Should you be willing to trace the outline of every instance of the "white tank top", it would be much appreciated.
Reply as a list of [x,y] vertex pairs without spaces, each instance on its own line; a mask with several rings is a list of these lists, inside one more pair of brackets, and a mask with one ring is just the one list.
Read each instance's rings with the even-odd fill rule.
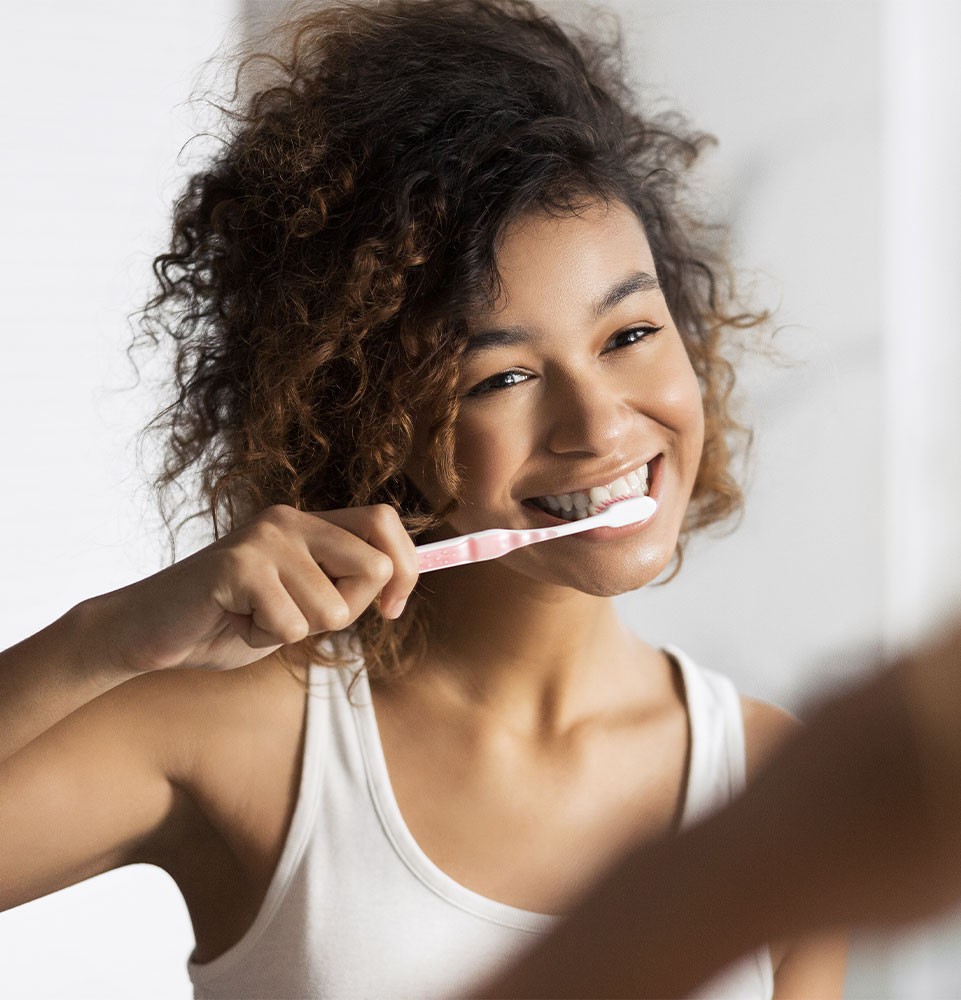
[[[313,666],[310,675],[304,755],[297,804],[282,852],[259,913],[241,941],[205,965],[187,961],[196,997],[217,1000],[249,998],[314,998],[326,1000],[452,997],[485,978],[551,928],[559,918],[517,908],[477,894],[442,872],[422,851],[406,827],[391,788],[366,677],[362,671],[348,698],[347,689],[354,671]],[[667,647],[684,680],[692,749],[681,825],[688,825],[736,795],[745,782],[744,732],[739,697],[730,679],[698,667],[678,649]],[[767,947],[738,962],[698,992],[697,997],[765,998],[773,996],[773,972]]]

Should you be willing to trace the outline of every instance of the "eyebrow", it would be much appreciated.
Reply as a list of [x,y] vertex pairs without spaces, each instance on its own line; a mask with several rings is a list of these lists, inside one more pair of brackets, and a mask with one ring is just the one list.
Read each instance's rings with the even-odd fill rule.
[[645,292],[659,289],[660,285],[656,276],[644,271],[636,271],[617,283],[598,301],[593,305],[592,314],[595,319],[599,319],[626,298],[638,292]]
[[[635,271],[617,282],[591,306],[591,314],[594,319],[599,319],[632,294],[659,289],[660,285],[656,276],[644,271]],[[500,347],[531,343],[536,338],[528,328],[518,325],[512,325],[503,328],[485,329],[472,333],[468,338],[465,350],[465,356]]]

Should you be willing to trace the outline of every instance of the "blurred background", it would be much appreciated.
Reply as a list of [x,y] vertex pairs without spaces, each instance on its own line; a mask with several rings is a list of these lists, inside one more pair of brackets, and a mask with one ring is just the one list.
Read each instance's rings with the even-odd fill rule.
[[[618,599],[624,616],[648,640],[678,644],[705,665],[729,673],[743,691],[803,713],[825,691],[934,626],[961,602],[961,410],[957,387],[961,370],[961,66],[953,50],[961,33],[961,7],[947,0],[622,0],[605,5],[622,17],[632,73],[644,98],[656,107],[675,106],[720,140],[699,176],[704,200],[732,227],[739,265],[759,304],[776,308],[780,362],[751,361],[741,373],[741,413],[755,429],[744,516],[736,531],[692,542],[678,580]],[[2,63],[3,211],[0,382],[0,426],[7,456],[1,496],[0,649],[39,629],[85,597],[122,586],[164,564],[165,540],[137,465],[136,434],[153,412],[162,364],[147,366],[140,386],[126,358],[131,314],[151,291],[149,259],[163,247],[171,205],[187,169],[202,158],[205,140],[187,141],[208,122],[202,104],[189,100],[211,80],[210,57],[283,14],[284,5],[263,0],[168,0],[163,4],[42,0],[6,7]],[[159,870],[140,865],[109,874],[0,915],[0,995],[14,997],[189,998],[185,962],[194,940],[175,884]],[[849,997],[961,998],[961,915],[915,931],[855,941],[846,992]],[[584,16],[574,4],[545,2],[560,17]]]

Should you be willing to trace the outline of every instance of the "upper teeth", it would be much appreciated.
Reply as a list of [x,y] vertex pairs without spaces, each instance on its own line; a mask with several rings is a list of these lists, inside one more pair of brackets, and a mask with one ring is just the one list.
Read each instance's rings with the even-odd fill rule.
[[646,463],[638,469],[622,477],[607,485],[593,487],[589,490],[541,497],[536,501],[569,520],[579,519],[596,514],[616,498],[646,495],[648,487],[648,467]]

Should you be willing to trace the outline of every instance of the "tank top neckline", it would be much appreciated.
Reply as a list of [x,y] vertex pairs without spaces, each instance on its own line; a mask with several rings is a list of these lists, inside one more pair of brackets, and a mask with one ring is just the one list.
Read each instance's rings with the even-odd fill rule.
[[[412,873],[428,888],[458,908],[489,921],[518,930],[539,933],[556,925],[562,916],[528,910],[495,900],[470,889],[450,876],[432,861],[419,845],[405,822],[393,791],[373,704],[366,670],[352,671],[342,669],[338,672],[345,689],[349,688],[353,677],[357,678],[347,696],[352,706],[371,798],[382,828],[398,856]],[[702,786],[701,774],[706,764],[702,753],[696,720],[692,710],[697,708],[693,667],[681,651],[671,645],[662,648],[681,677],[688,728],[688,763],[679,828],[687,827],[697,810],[696,793]]]

